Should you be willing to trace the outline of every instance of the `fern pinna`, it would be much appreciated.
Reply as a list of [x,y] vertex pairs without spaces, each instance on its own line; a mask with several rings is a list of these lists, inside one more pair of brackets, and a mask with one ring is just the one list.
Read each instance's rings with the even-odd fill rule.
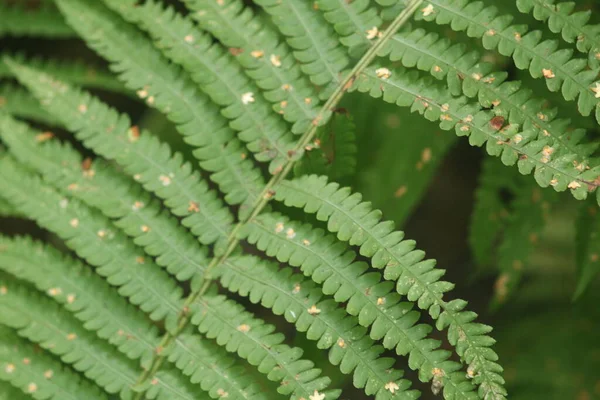
[[[408,369],[444,399],[504,400],[508,397],[490,326],[478,322],[464,300],[453,299],[442,269],[357,192],[340,184],[357,170],[356,126],[352,113],[338,106],[348,92],[363,93],[411,110],[468,140],[534,179],[514,174],[486,159],[471,228],[471,240],[477,264],[491,264],[493,242],[502,231],[506,237],[498,250],[501,290],[496,291],[497,303],[516,290],[523,271],[512,266],[527,259],[531,249],[526,238],[539,232],[555,193],[541,188],[550,186],[582,200],[597,189],[600,170],[595,143],[585,139],[586,131],[490,63],[465,43],[480,38],[485,49],[497,51],[576,105],[582,116],[600,116],[598,70],[599,30],[570,3],[518,0],[517,9],[546,23],[587,57],[582,57],[520,24],[481,2],[438,0],[254,0],[185,0],[175,8],[159,0],[44,0],[37,6],[0,5],[0,35],[80,39],[109,64],[110,72],[100,67],[9,51],[3,54],[0,77],[0,216],[32,220],[51,238],[48,243],[26,236],[0,235],[0,316],[1,398],[110,399],[272,399],[319,400],[344,398],[338,383],[280,331],[281,327],[255,315],[257,303],[301,332],[370,399],[417,399],[421,394],[404,370]],[[182,137],[181,152],[166,135],[137,126],[135,120],[103,99],[117,96],[138,102],[164,116]],[[488,224],[488,210],[503,208],[499,190],[513,191],[514,215]],[[586,252],[595,252],[596,221],[582,220],[580,235]],[[580,294],[599,268],[583,257]],[[460,44],[443,37],[434,23],[468,35]],[[423,149],[420,164],[431,161],[430,147]]]

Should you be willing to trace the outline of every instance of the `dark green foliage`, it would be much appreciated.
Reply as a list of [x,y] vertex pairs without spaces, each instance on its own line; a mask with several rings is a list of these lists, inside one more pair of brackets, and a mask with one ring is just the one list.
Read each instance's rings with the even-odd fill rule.
[[[600,118],[600,24],[589,6],[554,1],[518,0],[497,6],[488,1],[452,0],[141,0],[0,0],[0,37],[7,45],[0,55],[0,399],[145,399],[326,400],[345,399],[410,400],[439,397],[448,400],[492,400],[593,398],[599,363],[593,328],[600,257],[598,246],[600,165],[596,135]],[[469,252],[460,241],[470,212]],[[498,347],[489,324],[501,327]],[[408,235],[440,260],[441,268]],[[544,82],[552,95],[540,92]]]

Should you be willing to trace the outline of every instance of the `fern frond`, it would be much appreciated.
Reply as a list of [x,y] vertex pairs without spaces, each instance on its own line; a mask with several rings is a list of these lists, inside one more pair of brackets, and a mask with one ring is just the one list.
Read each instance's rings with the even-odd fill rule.
[[29,400],[32,398],[27,395],[20,390],[15,387],[8,384],[0,385],[0,400]]
[[474,259],[478,266],[488,266],[493,262],[494,246],[507,222],[508,211],[503,201],[501,191],[507,189],[512,193],[517,192],[517,183],[513,172],[508,173],[507,168],[493,158],[485,158],[482,163],[482,168],[475,193],[475,203],[470,222],[469,237],[469,244]]
[[72,83],[81,86],[129,95],[132,94],[113,75],[99,67],[74,60],[65,61],[57,59],[37,57],[30,57],[23,53],[7,53],[5,54],[0,54],[0,79],[5,78],[14,78],[13,74],[9,67],[2,62],[5,57],[12,59],[21,64],[25,64],[32,67],[46,72],[61,79]]
[[[439,348],[440,342],[427,337],[432,328],[426,324],[415,325],[420,316],[418,312],[410,312],[413,304],[400,302],[400,296],[393,292],[393,283],[383,281],[379,272],[367,272],[368,267],[366,263],[355,261],[356,254],[348,249],[346,245],[336,242],[333,236],[325,235],[322,230],[312,230],[310,225],[299,225],[278,214],[263,214],[250,222],[243,234],[247,236],[247,241],[281,262],[285,262],[295,267],[300,267],[304,274],[321,286],[324,294],[333,296],[336,302],[346,303],[346,311],[351,315],[356,316],[359,324],[365,327],[372,327],[370,335],[373,340],[383,339],[385,347],[395,349],[398,355],[409,355],[409,368],[419,371],[419,377],[424,383],[436,379],[444,384],[448,396],[463,399],[473,398],[472,386],[465,382],[464,374],[456,372],[461,369],[461,365],[449,359],[450,353]],[[435,376],[438,369],[446,373],[442,376]]]
[[[407,68],[415,67],[430,74],[440,80],[445,78],[451,93],[456,96],[463,94],[470,98],[477,97],[482,107],[494,109],[494,113],[509,119],[513,123],[524,124],[524,129],[534,128],[547,131],[545,133],[559,139],[568,122],[557,117],[555,110],[545,110],[545,99],[533,97],[532,91],[523,87],[520,81],[507,81],[507,73],[494,71],[491,64],[480,61],[482,56],[476,51],[470,51],[464,44],[454,44],[449,40],[441,37],[436,33],[430,33],[422,29],[414,29],[396,34],[379,54],[381,56],[388,56],[392,62],[399,61]],[[589,155],[594,149],[571,149],[576,154],[581,151],[580,158]],[[564,146],[569,146],[569,142],[562,142]]]
[[341,36],[340,42],[348,48],[351,56],[356,57],[361,56],[372,44],[371,40],[377,38],[382,22],[376,9],[370,6],[370,0],[357,0],[350,2],[343,0],[317,0],[318,9],[324,11],[324,16],[334,27],[336,32]]
[[[71,248],[91,265],[95,266],[99,274],[105,277],[110,284],[119,288],[119,293],[129,298],[132,303],[139,306],[155,320],[165,319],[175,319],[181,307],[182,291],[170,277],[149,259],[143,257],[143,252],[137,247],[117,229],[112,228],[112,223],[106,218],[75,199],[71,199],[65,206],[64,197],[47,185],[43,184],[40,179],[21,169],[6,155],[0,162],[5,173],[0,178],[1,193],[19,212],[34,220],[42,227],[57,234]],[[29,195],[33,189],[44,195],[35,198]]]
[[122,17],[137,23],[140,27],[151,35],[157,47],[171,60],[181,65],[189,72],[192,79],[218,105],[224,109],[220,112],[231,121],[230,126],[239,132],[239,137],[248,143],[251,150],[260,154],[268,154],[268,160],[275,160],[271,165],[271,170],[275,169],[289,157],[289,152],[293,147],[293,139],[286,124],[244,74],[239,65],[221,45],[213,42],[213,38],[196,28],[192,21],[182,16],[171,8],[164,9],[160,2],[147,2],[142,5],[132,3],[128,8],[125,1],[103,0],[107,5],[119,12]]
[[[41,72],[6,60],[17,76],[52,114],[61,119],[66,125],[84,145],[110,160],[115,160],[147,190],[162,198],[175,215],[184,218],[182,223],[196,235],[202,243],[209,244],[226,238],[233,218],[222,202],[190,164],[183,161],[181,154],[172,153],[168,145],[159,141],[156,137],[146,132],[139,132],[131,125],[128,117],[111,108],[86,92],[78,90]],[[60,93],[55,90],[56,86],[61,87]]]
[[130,387],[135,383],[136,371],[136,365],[131,361],[122,357],[113,349],[105,343],[99,340],[89,332],[81,328],[77,321],[61,310],[52,302],[23,287],[3,281],[2,285],[6,293],[0,296],[0,324],[8,326],[17,330],[20,336],[38,344],[43,348],[61,357],[62,361],[69,364],[95,382],[109,393],[120,393],[123,398],[127,398],[130,394]]
[[402,379],[403,371],[393,369],[394,360],[390,358],[379,358],[384,350],[366,335],[366,330],[359,326],[357,318],[349,316],[332,301],[324,299],[319,288],[315,284],[298,274],[294,274],[290,268],[279,270],[277,264],[265,262],[257,258],[249,256],[243,256],[233,259],[229,259],[226,263],[227,268],[222,270],[220,281],[227,289],[249,298],[254,303],[260,303],[265,307],[272,309],[276,315],[284,315],[287,321],[294,324],[299,332],[306,332],[308,339],[316,341],[318,349],[329,349],[329,361],[334,365],[338,365],[342,372],[348,374],[353,373],[353,383],[356,388],[364,388],[366,395],[373,395],[379,400],[396,398],[395,396],[410,399],[418,398],[419,392],[410,389],[410,381]]
[[[81,327],[77,321],[54,303],[21,286],[11,283],[3,282],[7,294],[0,296],[0,324],[15,328],[19,336],[26,338],[46,350],[60,357],[63,362],[72,366],[110,394],[119,393],[121,398],[130,400],[137,373],[137,367],[135,363],[121,355],[112,347]],[[150,397],[159,400],[181,399],[186,400],[209,399],[208,395],[191,385],[178,373],[169,370],[163,372],[164,379],[157,378],[150,384],[155,395]]]
[[321,375],[321,370],[314,368],[312,361],[301,359],[302,350],[298,348],[291,348],[283,343],[285,337],[279,333],[272,333],[276,328],[255,317],[240,305],[220,295],[206,294],[191,306],[191,322],[198,327],[199,331],[209,338],[214,338],[220,346],[224,346],[229,352],[234,352],[251,364],[258,367],[259,371],[267,376],[269,380],[282,383],[277,390],[281,394],[290,395],[294,398],[308,398],[318,392],[325,395],[325,399],[338,399],[340,390],[326,390],[330,383],[330,379]]
[[264,92],[265,98],[274,104],[277,111],[281,111],[281,105],[285,104],[284,117],[295,124],[292,129],[295,133],[305,131],[316,117],[319,106],[317,96],[303,75],[297,62],[285,42],[281,42],[276,31],[258,17],[239,0],[226,0],[219,2],[208,0],[184,0],[192,15],[201,28],[209,32],[236,54],[236,58],[248,75]]
[[52,39],[61,39],[74,37],[75,33],[65,22],[63,17],[50,2],[43,2],[37,7],[28,7],[27,4],[14,5],[9,6],[0,2],[0,37],[10,36],[23,37],[42,37]]
[[332,179],[338,181],[353,175],[355,173],[357,161],[356,127],[351,116],[348,114],[335,113],[327,124],[319,128],[314,142],[306,148],[307,151],[294,167],[294,174],[297,176],[307,174],[327,175]]
[[[213,178],[227,195],[228,201],[237,204],[256,197],[260,192],[262,185],[260,174],[246,158],[246,153],[242,150],[233,130],[227,127],[227,120],[220,115],[218,107],[194,89],[194,84],[180,69],[168,63],[143,35],[133,27],[125,23],[116,15],[98,4],[91,7],[78,1],[57,2],[69,21],[94,50],[112,63],[112,69],[118,72],[121,79],[151,106],[155,107],[165,114],[173,121],[188,143],[200,147],[194,154],[201,162],[202,167],[213,172]],[[97,30],[114,33],[110,35],[96,35]]]
[[600,271],[598,236],[600,232],[600,217],[595,206],[582,205],[576,223],[577,260],[577,285],[572,298],[578,299],[583,295]]
[[595,109],[600,124],[600,87],[595,85],[599,70],[587,70],[587,60],[573,57],[573,51],[565,49],[558,50],[558,42],[554,40],[542,40],[542,33],[538,31],[528,32],[526,25],[511,25],[513,17],[509,15],[498,16],[498,9],[493,6],[487,7],[481,2],[470,2],[466,0],[430,0],[424,3],[428,5],[417,17],[443,25],[449,24],[454,31],[466,31],[468,36],[482,39],[483,46],[489,50],[496,50],[504,56],[512,57],[517,67],[523,70],[528,69],[532,78],[545,78],[548,89],[553,92],[561,91],[564,98],[569,101],[577,100],[578,111],[586,117]]
[[106,395],[90,382],[85,379],[81,379],[75,372],[65,367],[59,362],[47,354],[36,349],[29,343],[19,337],[10,329],[0,326],[0,380],[7,382],[36,399],[77,400],[83,399],[98,400],[107,399]]
[[[534,177],[539,185],[543,187],[552,186],[557,192],[569,189],[575,198],[580,199],[586,198],[589,192],[595,190],[599,184],[595,181],[600,172],[600,165],[589,169],[577,162],[576,156],[567,151],[565,147],[555,149],[547,136],[533,129],[521,131],[516,123],[501,127],[497,126],[492,112],[481,109],[479,105],[471,103],[464,97],[453,97],[429,79],[419,78],[418,74],[401,69],[390,71],[390,76],[378,76],[379,64],[369,68],[356,80],[355,89],[364,92],[368,92],[375,97],[383,97],[384,101],[403,106],[411,106],[411,111],[417,111],[431,121],[440,120],[440,128],[446,130],[455,129],[457,136],[469,136],[470,145],[481,146],[486,143],[486,150],[490,155],[499,156],[505,165],[517,164],[522,174],[528,174],[534,171]],[[570,132],[563,132],[562,137],[564,141],[571,142],[571,146],[576,146],[585,132],[581,130],[571,137]]]
[[[119,351],[133,359],[141,359],[141,364],[146,365],[153,353],[159,349],[158,331],[143,314],[129,305],[100,278],[82,265],[72,259],[64,257],[50,246],[44,246],[27,238],[8,239],[0,237],[0,268],[21,279],[31,283],[60,303],[78,319],[84,323],[84,328],[95,332],[101,338],[118,347]],[[236,362],[225,351],[210,341],[201,339],[196,335],[185,334],[179,337],[172,347],[164,350],[185,375],[190,375],[191,383],[198,383],[214,398],[219,398],[216,393],[220,387],[227,387],[231,398],[249,399],[254,398],[264,398],[242,369],[231,367]]]
[[514,193],[515,197],[511,204],[511,213],[507,219],[502,242],[498,249],[498,265],[500,273],[495,286],[494,306],[505,302],[514,293],[520,282],[530,254],[550,214],[551,207],[556,200],[555,193],[548,190],[543,190],[529,182],[522,182],[518,186],[518,190]]
[[82,167],[84,161],[79,153],[68,145],[54,141],[40,142],[36,140],[39,136],[26,125],[0,113],[0,135],[18,160],[41,175],[58,190],[62,190],[65,194],[77,198],[91,207],[95,207],[108,217],[117,219],[116,224],[124,233],[133,238],[136,244],[143,247],[150,256],[157,257],[156,262],[179,280],[186,281],[195,275],[200,276],[207,262],[207,252],[179,222],[167,212],[161,212],[160,205],[144,192],[142,187],[118,172],[114,167],[100,160],[92,162]]
[[0,196],[0,217],[11,217],[16,216],[19,214],[18,213],[12,205],[2,198]]
[[176,338],[172,347],[164,350],[168,355],[169,361],[176,365],[184,374],[189,377],[192,384],[197,384],[214,399],[238,399],[259,400],[280,399],[276,394],[266,392],[258,385],[263,381],[256,381],[257,377],[249,375],[239,359],[231,356],[220,346],[211,341],[204,339],[187,332],[181,334]]
[[323,88],[319,95],[320,99],[327,99],[336,85],[339,85],[342,71],[349,65],[349,58],[339,44],[339,38],[331,26],[327,24],[323,17],[316,9],[315,5],[308,2],[288,0],[283,1],[273,0],[259,0],[256,2],[266,10],[272,17],[274,23],[282,34],[286,36],[288,45],[294,49],[293,55],[302,65],[301,70],[311,78],[312,83]]
[[131,359],[147,357],[156,346],[157,329],[149,323],[147,319],[121,298],[97,275],[80,263],[63,255],[51,246],[45,246],[26,237],[10,238],[0,236],[0,269],[22,280],[30,283],[62,305],[83,323],[85,329],[95,331],[99,337],[118,347],[121,352]]
[[502,368],[497,362],[498,356],[490,347],[495,341],[487,335],[492,330],[489,326],[473,322],[477,314],[465,310],[466,302],[462,300],[445,301],[442,296],[453,288],[452,284],[439,280],[445,271],[436,269],[434,260],[424,260],[424,252],[414,249],[415,243],[409,240],[403,240],[403,232],[394,231],[393,222],[381,222],[381,212],[372,209],[369,203],[362,202],[362,196],[334,183],[329,184],[325,178],[310,176],[291,181],[282,181],[276,195],[277,200],[283,201],[286,205],[301,208],[306,212],[316,214],[318,220],[327,221],[328,230],[337,234],[338,239],[360,247],[360,254],[371,258],[372,267],[384,270],[384,279],[397,281],[396,290],[424,310],[428,310],[431,317],[437,320],[436,325],[439,330],[448,329],[448,340],[456,349],[457,354],[468,364],[468,374],[479,387],[480,397],[505,400],[504,380],[501,375]]
[[553,33],[561,33],[564,40],[570,43],[576,43],[576,47],[581,53],[589,53],[588,62],[589,67],[593,69],[600,67],[600,25],[588,25],[592,12],[591,10],[575,12],[576,2],[566,2],[556,3],[555,0],[517,0],[516,4],[519,10],[523,13],[531,13],[537,20],[546,22]]
[[0,112],[6,112],[16,117],[30,120],[41,123],[45,125],[53,127],[61,125],[58,119],[54,117],[42,108],[37,100],[28,92],[20,86],[7,83],[0,86]]

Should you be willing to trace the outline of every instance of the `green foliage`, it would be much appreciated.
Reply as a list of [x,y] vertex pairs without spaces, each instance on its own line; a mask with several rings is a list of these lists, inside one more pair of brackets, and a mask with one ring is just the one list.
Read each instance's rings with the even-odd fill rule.
[[36,6],[29,6],[25,3],[16,3],[11,5],[0,3],[0,37],[12,36],[21,37],[32,37],[55,38],[62,39],[74,37],[73,29],[65,23],[64,19],[51,2],[46,1],[42,1]]
[[[599,271],[597,241],[600,171],[593,111],[600,123],[600,32],[591,9],[568,2],[517,0],[497,7],[470,0],[320,0],[307,2],[294,0],[41,0],[0,3],[0,35],[7,44],[0,61],[0,399],[246,399],[332,400],[342,398],[408,400],[439,395],[448,400],[476,400],[534,399],[548,389],[564,398],[590,396],[597,364],[588,327]],[[453,247],[462,239],[448,240],[443,217],[431,228],[425,210],[468,197],[472,188],[474,203],[451,205],[457,220],[471,212],[469,242],[472,258],[437,257],[441,242]],[[570,352],[584,359],[588,347],[590,359],[570,367],[586,380],[552,379],[543,365],[547,356],[565,363]],[[432,254],[449,266],[454,285],[398,226],[404,226]],[[491,335],[492,327],[476,320],[489,303],[496,313],[481,316],[502,328],[499,347]],[[470,145],[486,149],[477,180],[478,149],[450,148],[464,136]],[[577,273],[566,273],[567,257],[576,259]],[[544,95],[535,80],[544,81],[552,96]],[[517,308],[540,312],[523,318]]]

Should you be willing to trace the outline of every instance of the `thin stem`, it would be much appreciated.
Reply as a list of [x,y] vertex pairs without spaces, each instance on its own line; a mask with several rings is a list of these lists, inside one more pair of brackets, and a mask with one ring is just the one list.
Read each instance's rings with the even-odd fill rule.
[[[226,249],[220,256],[214,257],[204,272],[204,280],[200,289],[191,293],[184,303],[183,310],[180,314],[177,326],[174,332],[167,332],[163,337],[158,349],[163,349],[170,345],[177,336],[185,329],[190,318],[188,310],[191,305],[200,297],[205,294],[212,282],[211,274],[212,270],[223,263],[236,248],[240,241],[238,235],[241,229],[261,212],[272,197],[273,190],[290,172],[298,159],[288,159],[282,168],[272,176],[253,205],[251,213],[240,220],[229,235]],[[389,26],[381,36],[340,83],[322,107],[310,127],[301,137],[294,148],[299,155],[303,151],[306,145],[312,141],[319,127],[326,123],[332,112],[359,75],[372,61],[382,47],[412,15],[424,0],[411,0],[406,7]],[[159,370],[165,357],[157,350],[150,367],[141,374],[135,386],[141,387],[145,382]],[[143,390],[136,395],[135,399],[140,400],[143,395]]]

